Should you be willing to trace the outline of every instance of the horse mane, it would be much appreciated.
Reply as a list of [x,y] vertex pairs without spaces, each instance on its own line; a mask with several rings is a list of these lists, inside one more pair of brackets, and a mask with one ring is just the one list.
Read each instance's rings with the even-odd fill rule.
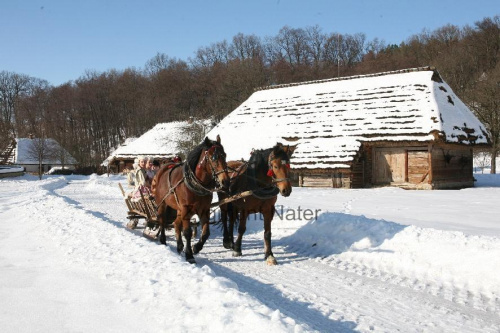
[[[211,141],[207,137],[203,142],[191,150],[186,158],[186,162],[190,169],[194,171],[199,160],[201,153],[204,149],[208,149],[212,147],[215,143],[215,141]],[[170,169],[167,164],[158,170],[157,175],[153,178],[151,186],[151,191],[153,195],[156,195],[156,190],[158,186],[158,180],[162,177],[164,173]]]
[[254,169],[254,171],[265,169],[267,172],[268,168],[268,160],[271,153],[274,153],[274,156],[283,160],[289,160],[288,154],[283,150],[283,146],[278,143],[273,147],[266,149],[257,150],[253,151],[251,158],[249,160],[249,168]]
[[259,170],[268,170],[268,160],[269,156],[273,150],[273,148],[267,148],[269,149],[261,150],[254,150],[249,160],[248,165],[248,169],[252,169],[254,173],[255,172]]
[[206,139],[200,144],[191,150],[188,155],[186,159],[186,162],[191,170],[194,171],[199,160],[201,154],[203,150],[207,150],[212,147],[215,143],[214,141],[207,139],[209,138],[204,138]]

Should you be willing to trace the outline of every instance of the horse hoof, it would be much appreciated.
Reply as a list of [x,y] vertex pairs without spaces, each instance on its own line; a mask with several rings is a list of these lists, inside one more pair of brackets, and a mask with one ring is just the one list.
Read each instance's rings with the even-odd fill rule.
[[232,249],[233,247],[231,243],[229,242],[223,242],[223,245],[225,249]]
[[275,256],[269,256],[266,260],[267,265],[271,266],[276,265],[277,265],[277,262],[275,258],[273,257]]
[[193,258],[189,258],[191,259],[187,259],[185,260],[191,264],[196,264],[196,260]]
[[193,254],[197,254],[201,251],[201,247],[196,244],[192,246]]
[[233,257],[237,257],[242,256],[242,252],[240,251],[233,251],[232,255]]

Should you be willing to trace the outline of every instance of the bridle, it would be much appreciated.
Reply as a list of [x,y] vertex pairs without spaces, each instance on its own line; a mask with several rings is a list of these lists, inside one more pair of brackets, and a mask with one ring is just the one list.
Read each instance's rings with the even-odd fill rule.
[[[283,178],[276,178],[276,176],[272,170],[272,161],[276,159],[274,152],[271,152],[268,159],[268,164],[269,168],[268,175],[272,177],[272,182],[276,184],[277,183],[285,181],[289,181],[290,179],[289,177]],[[290,169],[290,165],[289,160],[282,160],[282,164],[284,163],[287,169]]]
[[212,147],[205,151],[203,159],[198,163],[197,168],[201,169],[205,163],[209,160],[209,153],[213,154],[212,155],[211,162],[209,162],[210,170],[212,175],[212,179],[215,183],[215,190],[218,191],[223,187],[219,180],[218,176],[222,173],[228,172],[227,163],[222,170],[218,171],[215,168],[213,164],[214,160],[218,166],[220,156],[226,153],[219,151],[223,149],[221,145],[214,144]]

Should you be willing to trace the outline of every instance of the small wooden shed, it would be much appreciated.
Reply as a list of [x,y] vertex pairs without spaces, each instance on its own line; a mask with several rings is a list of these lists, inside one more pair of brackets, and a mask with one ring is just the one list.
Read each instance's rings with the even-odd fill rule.
[[229,159],[248,158],[248,152],[253,148],[267,148],[278,142],[298,146],[290,160],[296,186],[323,186],[345,188],[360,188],[389,185],[415,189],[437,189],[470,187],[474,185],[472,148],[477,145],[489,145],[488,134],[484,126],[443,80],[435,68],[426,67],[398,71],[268,87],[258,90],[246,101],[224,119],[211,131],[231,138],[230,144],[223,142]]

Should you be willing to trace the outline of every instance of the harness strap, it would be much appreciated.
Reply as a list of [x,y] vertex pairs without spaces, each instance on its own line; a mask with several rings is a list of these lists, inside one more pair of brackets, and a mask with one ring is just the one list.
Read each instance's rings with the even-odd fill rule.
[[175,186],[171,187],[171,181],[170,177],[174,168],[179,165],[177,165],[168,169],[170,169],[170,172],[167,178],[168,184],[168,185],[170,189],[165,195],[160,202],[157,209],[157,213],[161,206],[162,206],[169,195],[174,194],[175,199],[178,206],[180,209],[180,204],[176,193],[175,190],[185,179],[184,177],[179,180],[176,184]]
[[165,198],[166,200],[166,196],[167,196],[173,193],[177,204],[180,210],[180,205],[177,194],[176,194],[175,190],[185,179],[184,177],[179,180],[175,186],[171,187],[170,180],[170,176],[168,179],[170,189],[168,193],[166,194]]

